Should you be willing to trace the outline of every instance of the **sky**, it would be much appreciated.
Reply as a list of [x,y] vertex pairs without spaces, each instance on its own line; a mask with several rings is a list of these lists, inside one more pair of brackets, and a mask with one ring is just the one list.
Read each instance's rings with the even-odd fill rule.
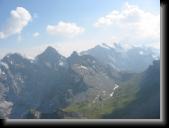
[[74,51],[78,51],[79,52],[93,47],[98,44],[105,43],[111,46],[115,43],[120,43],[124,48],[128,48],[131,46],[138,46],[151,47],[160,50],[160,0],[42,0],[0,0],[0,58],[1,58],[8,53],[12,53],[17,52],[22,54],[27,57],[34,57],[38,54],[42,52],[47,46],[52,46],[59,52],[63,55],[67,57]]

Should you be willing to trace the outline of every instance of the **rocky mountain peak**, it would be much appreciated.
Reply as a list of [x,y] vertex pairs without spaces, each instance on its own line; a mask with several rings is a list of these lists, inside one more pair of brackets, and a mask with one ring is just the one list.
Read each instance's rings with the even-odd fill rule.
[[46,50],[36,57],[36,60],[43,62],[53,62],[51,63],[59,62],[59,60],[63,60],[65,58],[57,52],[55,48],[54,50],[54,48],[50,46],[46,48]]

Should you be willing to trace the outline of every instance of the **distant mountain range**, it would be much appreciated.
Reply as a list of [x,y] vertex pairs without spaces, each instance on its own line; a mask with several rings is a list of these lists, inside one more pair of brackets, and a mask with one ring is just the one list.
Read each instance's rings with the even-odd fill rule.
[[[60,54],[53,48],[49,47],[42,53],[33,59],[28,59],[17,53],[6,55],[0,62],[0,117],[3,118],[74,118],[106,118],[104,117],[117,118],[112,116],[105,116],[126,107],[127,109],[129,104],[134,103],[139,100],[138,105],[142,103],[143,94],[151,95],[152,102],[159,101],[159,83],[160,79],[156,79],[159,75],[159,60],[154,61],[153,52],[145,49],[144,48],[134,47],[126,51],[118,45],[111,47],[105,44],[102,44],[81,53],[73,52],[70,57],[65,57]],[[151,118],[159,118],[159,113],[153,117],[153,113],[149,113]],[[141,110],[137,111],[148,112],[146,109]],[[157,111],[160,105],[156,105]],[[142,118],[139,114],[137,118]],[[156,81],[152,81],[155,77]],[[154,107],[150,105],[149,108]],[[146,119],[146,116],[142,117]],[[148,101],[143,101],[144,102],[150,102]]]
[[81,52],[82,55],[87,54],[92,56],[99,60],[101,62],[105,64],[103,65],[108,65],[116,69],[117,70],[121,71],[136,72],[141,72],[145,70],[153,61],[155,59],[155,55],[154,50],[150,48],[138,47],[132,47],[127,50],[123,48],[120,44],[114,44],[114,46],[112,47],[108,46],[107,44],[103,43],[103,44],[95,46],[95,47],[86,51]]

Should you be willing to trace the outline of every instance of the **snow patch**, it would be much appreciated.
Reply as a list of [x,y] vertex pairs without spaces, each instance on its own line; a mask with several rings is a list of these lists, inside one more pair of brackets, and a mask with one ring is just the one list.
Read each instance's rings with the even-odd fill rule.
[[100,95],[97,95],[92,102],[95,103],[96,103],[96,99],[97,101]]
[[64,64],[61,60],[59,63],[60,66],[63,66]]
[[116,84],[115,84],[115,86],[113,90],[115,90],[120,86]]
[[110,95],[110,97],[113,97],[114,93],[114,90]]
[[154,60],[158,60],[160,58],[156,55],[152,55],[152,56]]
[[1,75],[5,75],[5,73],[6,72],[2,71],[2,69],[0,69],[0,75],[3,74]]
[[110,97],[113,97],[115,90],[120,86],[116,84],[115,83],[115,87],[113,89],[112,93],[110,93]]
[[82,65],[81,65],[78,67],[86,70],[88,70],[88,68]]
[[2,71],[2,75],[5,75],[5,72]]
[[9,68],[8,64],[4,63],[5,62],[0,62],[0,65],[4,66],[6,69],[10,69]]

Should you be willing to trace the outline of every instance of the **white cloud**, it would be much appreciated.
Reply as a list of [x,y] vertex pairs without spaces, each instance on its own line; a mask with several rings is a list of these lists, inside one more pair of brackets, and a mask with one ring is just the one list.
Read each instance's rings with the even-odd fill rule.
[[6,23],[4,28],[0,33],[0,39],[6,38],[12,35],[20,33],[27,24],[31,21],[32,17],[28,10],[24,9],[26,8],[21,7],[17,7],[16,10],[12,10],[10,13],[10,17],[8,22]]
[[119,30],[115,33],[121,38],[124,38],[124,40],[129,39],[129,41],[138,42],[136,41],[143,40],[148,41],[149,44],[151,39],[153,42],[160,43],[160,14],[154,14],[150,12],[145,11],[139,8],[138,6],[134,5],[129,5],[128,3],[124,3],[126,4],[121,8],[120,12],[119,10],[114,10],[110,13],[98,19],[96,23],[93,25],[97,28],[114,28],[114,31],[118,29]]
[[[103,27],[108,26],[114,24],[118,25],[122,25],[123,22],[125,25],[129,24],[136,25],[134,24],[139,24],[141,23],[145,25],[149,24],[149,26],[151,21],[152,23],[152,20],[155,20],[155,22],[159,22],[159,15],[155,15],[149,12],[146,12],[140,9],[138,6],[134,5],[130,5],[127,3],[126,2],[124,6],[119,12],[118,10],[114,10],[105,16],[98,19],[96,23],[93,25],[96,27]],[[145,27],[144,25],[143,27]]]
[[47,32],[52,35],[59,35],[63,36],[72,37],[79,35],[79,34],[84,32],[85,29],[82,27],[78,26],[74,23],[60,21],[57,25],[48,25],[47,28]]
[[33,32],[33,37],[37,37],[41,34],[39,32],[35,32],[34,34]]

